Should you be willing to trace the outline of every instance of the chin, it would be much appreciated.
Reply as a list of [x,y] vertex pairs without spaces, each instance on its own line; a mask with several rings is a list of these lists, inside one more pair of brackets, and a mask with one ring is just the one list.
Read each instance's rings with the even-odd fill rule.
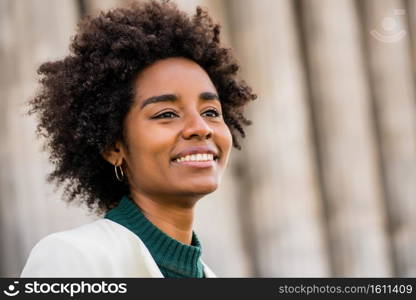
[[209,194],[217,190],[218,186],[218,182],[208,182],[210,183],[204,182],[206,183],[195,183],[184,188],[187,192],[193,194],[204,195]]

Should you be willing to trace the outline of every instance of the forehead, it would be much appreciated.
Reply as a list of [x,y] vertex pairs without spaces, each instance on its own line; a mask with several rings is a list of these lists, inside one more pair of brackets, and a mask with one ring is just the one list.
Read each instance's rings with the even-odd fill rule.
[[194,61],[184,58],[176,57],[161,59],[143,69],[138,76],[135,83],[140,95],[141,93],[167,92],[177,92],[182,89],[189,90],[193,89],[198,90],[204,89],[208,91],[215,91],[215,87],[204,69]]

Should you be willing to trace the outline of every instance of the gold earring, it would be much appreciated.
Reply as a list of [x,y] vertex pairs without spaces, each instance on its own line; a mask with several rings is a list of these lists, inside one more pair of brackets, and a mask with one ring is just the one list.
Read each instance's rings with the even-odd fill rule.
[[124,180],[124,174],[122,169],[121,164],[119,166],[115,165],[114,164],[114,169],[117,180],[121,182]]

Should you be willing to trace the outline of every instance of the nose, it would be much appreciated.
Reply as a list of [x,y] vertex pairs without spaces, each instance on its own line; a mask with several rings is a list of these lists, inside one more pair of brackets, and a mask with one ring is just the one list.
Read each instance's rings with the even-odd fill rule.
[[213,130],[205,120],[197,113],[190,115],[186,118],[186,122],[184,122],[184,127],[182,133],[183,138],[186,139],[190,139],[194,137],[196,137],[202,140],[211,138],[213,133]]

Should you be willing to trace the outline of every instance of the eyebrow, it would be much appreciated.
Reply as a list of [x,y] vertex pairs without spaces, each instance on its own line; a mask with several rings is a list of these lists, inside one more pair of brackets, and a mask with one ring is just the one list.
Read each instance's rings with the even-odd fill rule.
[[[159,95],[150,97],[148,98],[142,103],[141,108],[142,109],[147,105],[154,103],[163,102],[176,102],[178,99],[177,95],[173,94],[162,94],[164,95]],[[204,92],[199,95],[200,100],[215,100],[220,101],[218,96],[216,93],[208,92]]]

